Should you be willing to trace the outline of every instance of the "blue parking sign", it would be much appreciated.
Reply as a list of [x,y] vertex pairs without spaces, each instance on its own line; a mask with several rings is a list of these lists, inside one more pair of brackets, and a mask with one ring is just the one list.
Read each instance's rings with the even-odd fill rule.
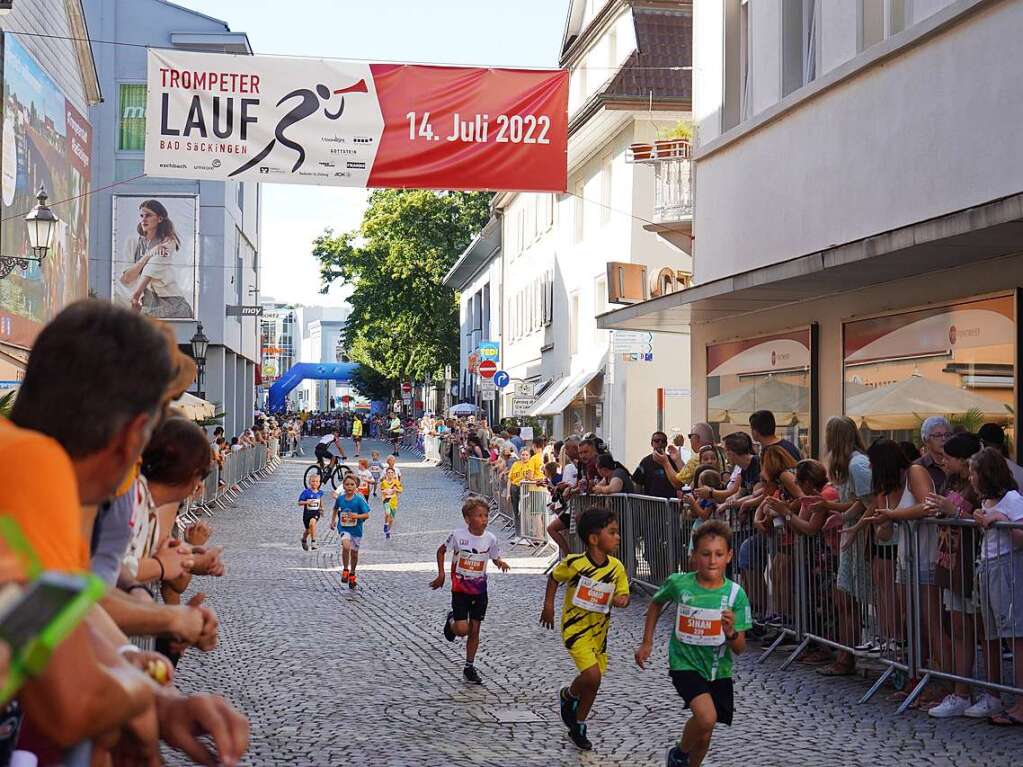
[[510,382],[510,376],[505,370],[499,370],[494,375],[492,380],[497,388],[505,388]]

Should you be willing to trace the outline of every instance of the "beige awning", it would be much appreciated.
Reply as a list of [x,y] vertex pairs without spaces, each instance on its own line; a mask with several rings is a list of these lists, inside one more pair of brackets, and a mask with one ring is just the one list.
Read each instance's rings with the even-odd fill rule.
[[767,377],[718,395],[708,400],[708,419],[712,422],[747,423],[751,414],[759,410],[767,410],[773,413],[778,424],[788,426],[798,423],[809,425],[809,392],[807,387],[782,381],[773,376]]
[[1008,405],[966,389],[957,388],[925,377],[915,373],[904,380],[847,398],[846,414],[859,425],[876,431],[902,429],[917,429],[926,417],[961,415],[971,411],[979,412],[985,420],[1004,424],[1012,422],[1012,413]]
[[215,416],[217,411],[215,405],[205,400],[186,392],[179,398],[171,403],[171,407],[185,417],[195,421],[200,421]]
[[563,379],[566,383],[550,397],[545,399],[545,403],[537,403],[533,410],[536,415],[558,415],[567,408],[581,391],[598,375],[602,372],[603,360],[597,362],[571,377]]

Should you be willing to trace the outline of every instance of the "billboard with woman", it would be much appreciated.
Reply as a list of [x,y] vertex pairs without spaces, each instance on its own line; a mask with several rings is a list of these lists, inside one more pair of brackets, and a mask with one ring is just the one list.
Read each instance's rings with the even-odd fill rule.
[[198,257],[197,253],[198,203],[195,195],[116,195],[113,199],[113,243],[112,296],[114,301],[160,319],[195,319],[198,290]]

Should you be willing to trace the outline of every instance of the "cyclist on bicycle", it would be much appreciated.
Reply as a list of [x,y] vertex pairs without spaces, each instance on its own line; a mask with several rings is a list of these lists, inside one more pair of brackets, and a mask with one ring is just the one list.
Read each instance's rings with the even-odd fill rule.
[[348,459],[341,443],[338,429],[334,427],[334,430],[321,438],[315,447],[314,454],[321,469],[324,469],[324,462],[329,460],[331,467],[336,463],[338,456],[331,452],[330,447],[333,445],[337,447],[341,459]]

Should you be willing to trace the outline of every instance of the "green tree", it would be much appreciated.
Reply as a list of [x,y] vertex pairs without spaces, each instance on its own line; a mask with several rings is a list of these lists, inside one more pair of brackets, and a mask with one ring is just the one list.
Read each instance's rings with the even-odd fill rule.
[[373,193],[359,230],[335,235],[330,229],[314,242],[314,255],[319,259],[323,293],[339,278],[354,288],[349,300],[352,309],[343,334],[348,357],[363,367],[359,375],[366,388],[355,385],[365,396],[395,391],[400,381],[425,379],[441,367],[458,365],[458,309],[455,291],[440,284],[445,274],[489,218],[490,194],[415,190],[380,190]]

